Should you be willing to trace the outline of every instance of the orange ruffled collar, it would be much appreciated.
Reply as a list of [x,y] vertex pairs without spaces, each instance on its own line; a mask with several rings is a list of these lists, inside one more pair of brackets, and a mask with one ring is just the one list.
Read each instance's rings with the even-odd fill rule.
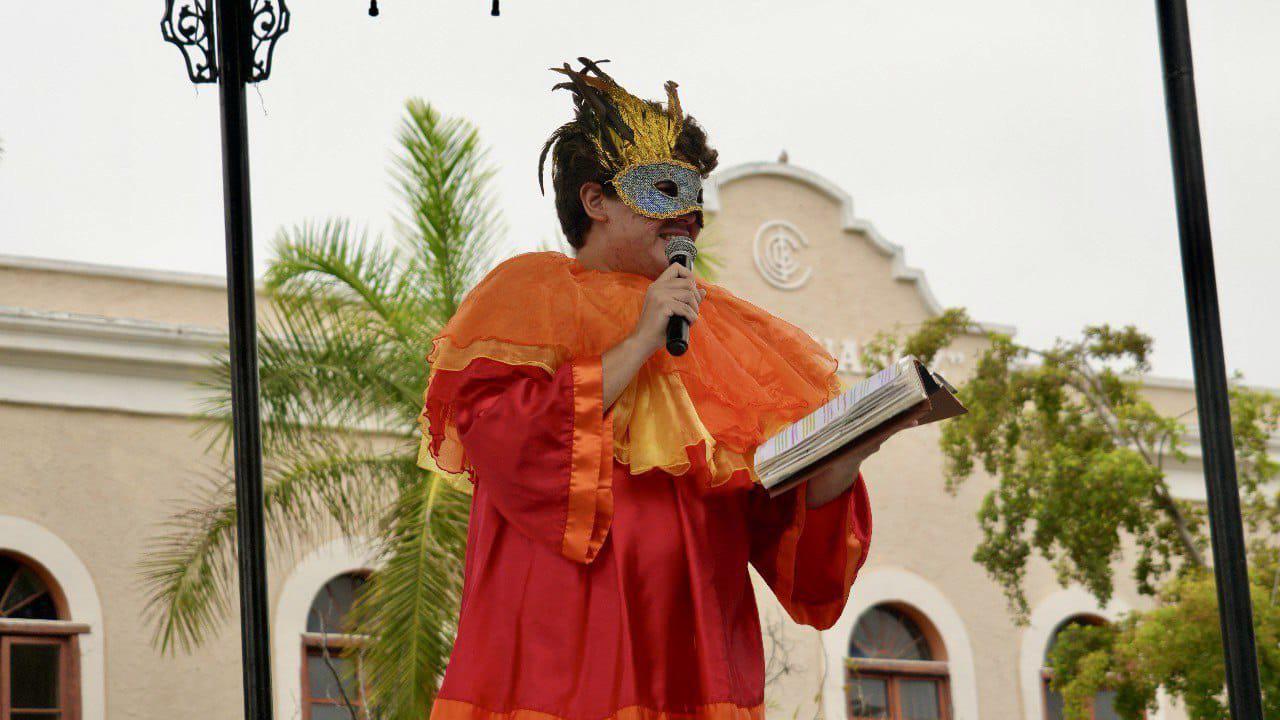
[[[636,475],[657,469],[679,476],[689,471],[695,459],[706,461],[711,487],[729,482],[758,482],[752,460],[758,444],[835,396],[840,391],[835,359],[803,331],[723,289],[698,279],[707,294],[690,334],[690,349],[678,358],[660,349],[647,361],[613,406],[614,456]],[[560,252],[550,251],[521,254],[498,265],[468,295],[433,343],[427,359],[431,366],[426,397],[437,372],[462,370],[474,359],[482,357],[513,365],[534,365],[551,373],[572,357],[600,355],[626,337],[638,319],[650,278],[634,274],[591,270]],[[458,479],[465,464],[455,428],[435,426],[450,421],[452,412],[422,414],[424,440],[418,463]],[[433,405],[447,407],[450,399],[431,396]],[[433,433],[440,443],[428,450]]]

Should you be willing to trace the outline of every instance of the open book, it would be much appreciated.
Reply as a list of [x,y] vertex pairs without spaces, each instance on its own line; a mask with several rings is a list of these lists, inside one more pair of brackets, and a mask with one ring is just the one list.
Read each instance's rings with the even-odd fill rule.
[[956,388],[909,354],[877,373],[857,383],[826,404],[767,440],[758,447],[755,457],[755,469],[763,485],[773,497],[790,489],[802,479],[800,471],[833,453],[873,433],[887,423],[912,416],[921,425],[963,414],[967,411],[956,397]]

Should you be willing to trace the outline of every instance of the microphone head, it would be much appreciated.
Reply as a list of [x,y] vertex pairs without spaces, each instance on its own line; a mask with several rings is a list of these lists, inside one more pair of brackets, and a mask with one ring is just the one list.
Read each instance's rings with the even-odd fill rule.
[[681,236],[669,238],[665,247],[665,251],[668,261],[672,263],[679,262],[687,267],[692,267],[693,262],[697,254],[697,249],[695,244],[690,238]]

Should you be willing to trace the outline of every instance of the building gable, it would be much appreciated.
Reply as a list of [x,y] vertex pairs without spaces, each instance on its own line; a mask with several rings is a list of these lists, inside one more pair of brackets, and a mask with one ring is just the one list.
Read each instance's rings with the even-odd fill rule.
[[[707,228],[701,240],[722,264],[718,281],[733,292],[806,330],[839,359],[843,368],[856,372],[857,349],[878,332],[915,325],[943,311],[921,271],[907,265],[903,248],[884,239],[870,222],[855,217],[851,196],[814,172],[785,163],[751,163],[725,169],[712,177],[706,188]],[[983,324],[984,328],[1013,334],[1012,327]],[[941,365],[963,363],[961,356],[944,357]]]

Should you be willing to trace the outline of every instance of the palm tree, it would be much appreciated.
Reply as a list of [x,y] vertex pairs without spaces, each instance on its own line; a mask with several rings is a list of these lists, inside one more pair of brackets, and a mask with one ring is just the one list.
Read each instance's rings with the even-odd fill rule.
[[[264,286],[275,313],[259,338],[265,510],[273,557],[292,556],[336,535],[376,539],[378,567],[360,596],[347,630],[369,636],[360,658],[367,703],[385,718],[425,718],[451,649],[459,596],[469,500],[441,478],[416,467],[417,421],[428,371],[424,359],[431,340],[456,310],[464,293],[495,260],[493,242],[500,229],[490,188],[492,173],[474,127],[462,119],[444,117],[428,103],[410,99],[398,135],[394,179],[403,203],[391,243],[373,240],[341,219],[280,231]],[[227,618],[235,579],[234,545],[236,514],[230,470],[209,479],[197,500],[170,518],[139,564],[148,592],[147,614],[154,627],[153,643],[163,652],[194,650]],[[230,451],[230,375],[227,357],[221,354],[211,379],[203,384],[209,395],[201,428],[226,461]]]

